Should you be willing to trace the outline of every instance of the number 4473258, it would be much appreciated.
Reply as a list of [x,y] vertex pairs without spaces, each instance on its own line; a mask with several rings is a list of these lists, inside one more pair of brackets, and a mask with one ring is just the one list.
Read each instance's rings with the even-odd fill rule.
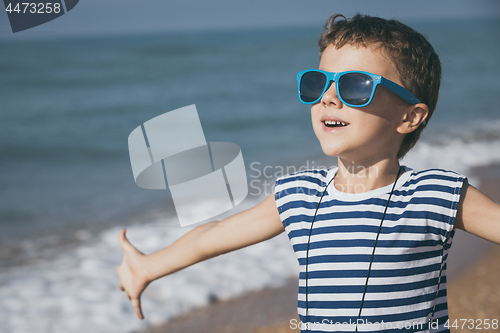
[[[27,13],[27,9],[29,13],[37,13],[42,14],[44,13],[49,14],[53,12],[58,14],[61,10],[61,6],[60,3],[17,3],[13,9],[12,7],[12,3],[9,3],[7,7],[6,6],[6,11],[10,13],[14,12],[19,13]],[[22,5],[25,8],[21,8]]]
[[448,328],[462,329],[466,328],[471,329],[498,329],[499,325],[499,319],[456,319],[450,324],[449,318],[444,325],[444,327]]

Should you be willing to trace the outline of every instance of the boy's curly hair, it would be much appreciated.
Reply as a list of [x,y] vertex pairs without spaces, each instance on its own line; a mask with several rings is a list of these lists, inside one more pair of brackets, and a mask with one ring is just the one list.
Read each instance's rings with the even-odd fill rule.
[[[357,14],[350,19],[346,19],[343,15],[337,14],[330,17],[327,21],[321,36],[318,42],[321,55],[328,45],[332,45],[338,49],[347,44],[355,46],[369,47],[371,45],[380,43],[383,51],[394,63],[404,87],[409,90],[428,106],[429,112],[427,119],[414,131],[406,135],[397,154],[397,158],[402,158],[416,143],[432,115],[437,103],[440,84],[441,66],[439,58],[426,37],[404,24],[396,20],[387,20],[380,18]],[[336,20],[341,17],[344,20]]]

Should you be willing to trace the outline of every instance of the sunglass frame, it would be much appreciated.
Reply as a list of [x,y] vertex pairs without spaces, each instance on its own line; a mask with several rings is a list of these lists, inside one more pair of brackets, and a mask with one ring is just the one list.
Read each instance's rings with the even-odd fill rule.
[[[416,97],[413,93],[400,85],[379,75],[367,72],[354,70],[341,72],[331,72],[315,69],[308,70],[302,71],[297,74],[299,100],[305,104],[314,104],[321,100],[325,92],[329,89],[331,82],[335,82],[336,90],[337,95],[342,102],[344,104],[351,107],[363,107],[370,104],[376,91],[376,87],[380,84],[386,87],[404,100],[410,104],[415,104],[422,103],[420,99]],[[368,101],[362,105],[352,104],[345,101],[340,94],[338,85],[336,83],[342,76],[351,73],[359,73],[364,74],[372,78],[373,82],[372,92]],[[302,100],[300,90],[302,77],[309,72],[320,72],[326,76],[326,82],[322,92],[318,98],[311,102],[306,102]]]

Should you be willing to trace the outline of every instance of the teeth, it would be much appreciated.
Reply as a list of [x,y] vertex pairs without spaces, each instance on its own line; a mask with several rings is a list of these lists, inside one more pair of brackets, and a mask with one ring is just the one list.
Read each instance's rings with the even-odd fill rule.
[[326,120],[323,122],[327,125],[338,126],[346,126],[346,123],[341,122],[337,121],[334,121]]

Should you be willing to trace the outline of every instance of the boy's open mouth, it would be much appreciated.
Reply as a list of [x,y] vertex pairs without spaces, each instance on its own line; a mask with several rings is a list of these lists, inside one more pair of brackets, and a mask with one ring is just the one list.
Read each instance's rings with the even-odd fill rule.
[[349,125],[349,123],[342,122],[338,121],[334,121],[326,120],[322,122],[328,127],[344,127]]

